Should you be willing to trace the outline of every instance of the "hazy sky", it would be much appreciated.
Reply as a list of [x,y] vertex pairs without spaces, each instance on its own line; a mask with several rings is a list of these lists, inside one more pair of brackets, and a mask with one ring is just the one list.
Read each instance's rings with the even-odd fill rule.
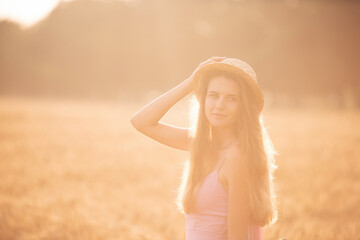
[[30,26],[34,24],[45,17],[54,9],[61,0],[0,0],[0,19],[9,19],[19,23],[25,27]]
[[[23,27],[28,27],[34,24],[48,15],[61,1],[65,2],[74,0],[0,0],[0,20],[5,19],[9,19],[16,22],[20,23]],[[120,0],[126,2],[130,2],[133,0]],[[105,1],[101,0],[99,1]]]
[[[21,24],[23,27],[27,27],[31,26],[37,22],[44,18],[61,2],[76,1],[74,0],[0,0],[0,20],[5,19],[9,19],[16,22]],[[121,1],[130,3],[133,2],[137,2],[134,0],[118,0]],[[105,0],[98,0],[101,1],[107,1]]]

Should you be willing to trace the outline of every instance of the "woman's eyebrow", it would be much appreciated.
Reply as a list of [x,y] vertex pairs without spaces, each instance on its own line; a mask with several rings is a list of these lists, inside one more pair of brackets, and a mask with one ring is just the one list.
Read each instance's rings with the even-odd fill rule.
[[[229,93],[231,94],[226,94],[226,96],[237,97],[239,96],[239,94]],[[214,90],[210,90],[210,91],[207,92],[210,93],[215,93],[219,94],[221,93]]]

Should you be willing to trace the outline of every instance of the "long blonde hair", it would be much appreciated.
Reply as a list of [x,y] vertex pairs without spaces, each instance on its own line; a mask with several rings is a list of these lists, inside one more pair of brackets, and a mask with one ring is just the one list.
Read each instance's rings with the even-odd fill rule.
[[196,208],[195,196],[198,189],[207,174],[206,167],[215,161],[214,142],[211,135],[211,127],[205,115],[205,100],[209,81],[214,77],[219,76],[223,76],[234,79],[239,84],[240,94],[240,109],[238,117],[238,121],[234,127],[239,141],[239,145],[243,161],[249,174],[248,180],[250,204],[250,222],[257,225],[262,226],[275,222],[277,218],[276,201],[273,184],[273,173],[276,168],[274,161],[275,150],[264,126],[261,113],[262,109],[255,101],[245,82],[238,78],[240,77],[224,71],[211,71],[202,77],[199,95],[199,99],[193,98],[193,105],[190,113],[191,121],[191,138],[190,159],[186,163],[182,177],[182,181],[178,190],[178,194],[176,202],[179,210],[183,213],[192,213]]

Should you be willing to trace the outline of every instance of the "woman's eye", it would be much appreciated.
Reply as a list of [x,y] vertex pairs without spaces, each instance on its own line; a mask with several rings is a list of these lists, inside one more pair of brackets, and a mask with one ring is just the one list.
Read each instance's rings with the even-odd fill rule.
[[229,97],[228,100],[231,101],[235,101],[238,100],[234,97]]

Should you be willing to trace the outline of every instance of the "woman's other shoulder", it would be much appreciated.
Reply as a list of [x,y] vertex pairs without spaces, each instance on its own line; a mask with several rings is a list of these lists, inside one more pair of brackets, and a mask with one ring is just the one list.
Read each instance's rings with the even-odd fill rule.
[[241,152],[239,144],[235,144],[228,148],[228,149],[226,153],[225,159],[228,164],[240,164],[241,160]]
[[229,148],[225,157],[224,167],[225,173],[227,177],[231,177],[233,175],[239,175],[242,170],[244,170],[245,164],[240,148],[238,144],[235,145]]

